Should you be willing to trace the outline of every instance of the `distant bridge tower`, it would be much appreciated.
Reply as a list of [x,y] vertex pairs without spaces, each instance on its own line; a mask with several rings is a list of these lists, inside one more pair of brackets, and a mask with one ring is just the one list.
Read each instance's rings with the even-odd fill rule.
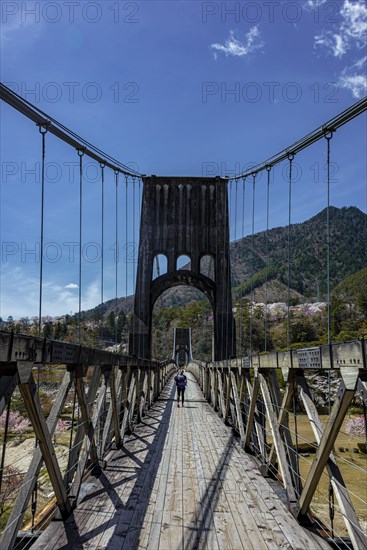
[[185,363],[188,364],[192,359],[192,349],[191,328],[174,328],[174,339],[172,359],[177,363],[177,360],[182,352],[185,354]]
[[[235,330],[232,309],[229,250],[229,233],[227,180],[219,178],[178,177],[160,177],[153,176],[142,179],[144,183],[142,205],[138,265],[133,319],[130,328],[129,353],[150,359],[151,353],[152,312],[157,298],[166,290],[175,286],[184,285],[193,286],[204,293],[209,300],[213,309],[214,325],[214,360],[222,360],[235,355]],[[167,259],[167,272],[153,280],[153,264],[157,255],[165,255]],[[189,256],[191,269],[177,269],[177,260],[182,255]],[[214,271],[213,277],[204,274],[204,267],[208,257],[213,261]]]

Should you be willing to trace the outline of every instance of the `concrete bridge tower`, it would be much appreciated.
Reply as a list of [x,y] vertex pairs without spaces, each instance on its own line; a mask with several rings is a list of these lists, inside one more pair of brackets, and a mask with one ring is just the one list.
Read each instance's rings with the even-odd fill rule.
[[[129,353],[146,358],[151,358],[152,311],[157,298],[167,289],[181,285],[190,285],[203,292],[210,302],[213,310],[214,324],[214,360],[222,360],[235,355],[235,329],[232,309],[229,249],[229,232],[227,180],[220,178],[178,177],[160,177],[152,176],[144,178],[136,288],[133,319],[130,328]],[[153,263],[157,255],[165,255],[167,259],[167,272],[153,280]],[[182,255],[189,256],[191,269],[177,269],[177,260]],[[203,263],[210,257],[214,266],[214,276],[210,277],[204,274]]]

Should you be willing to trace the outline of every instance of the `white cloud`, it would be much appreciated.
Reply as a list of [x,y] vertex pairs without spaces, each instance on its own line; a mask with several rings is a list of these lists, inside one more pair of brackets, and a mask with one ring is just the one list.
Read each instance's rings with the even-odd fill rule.
[[[367,78],[366,74],[367,60],[367,56],[365,56],[360,59],[356,61],[353,65],[344,69],[341,74],[338,84],[343,88],[348,89],[352,92],[353,96],[358,99],[365,95],[367,91]],[[358,74],[361,70],[363,74]]]
[[326,3],[329,0],[306,0],[306,5],[305,3],[306,8],[312,9],[316,9],[320,6]]
[[350,0],[345,0],[340,13],[343,19],[342,27],[346,35],[358,43],[361,42],[358,47],[362,47],[365,45],[367,28],[367,5],[359,1],[353,2]]
[[344,40],[342,35],[338,34],[335,34],[330,31],[324,31],[320,34],[315,36],[315,40],[314,45],[315,47],[320,46],[324,46],[332,52],[335,57],[342,57],[346,52],[346,44]]
[[260,38],[260,32],[257,26],[253,26],[248,33],[246,33],[244,42],[242,42],[235,37],[235,32],[230,30],[229,36],[224,45],[219,43],[215,43],[210,46],[214,50],[214,58],[217,59],[217,52],[223,52],[226,56],[230,55],[232,56],[241,57],[245,56],[254,51],[263,48],[263,43]]
[[333,30],[322,30],[315,38],[314,47],[322,46],[326,48],[336,57],[341,57],[354,47],[360,49],[366,47],[367,19],[367,6],[360,0],[344,0],[339,13],[339,22],[335,24]]
[[[339,12],[338,22],[333,25],[332,29],[324,30],[314,37],[314,48],[323,47],[335,57],[339,59],[343,58],[345,54],[354,55],[358,54],[362,48],[366,49],[367,25],[367,6],[363,0],[343,0]],[[352,64],[343,68],[338,79],[338,83],[340,87],[351,91],[353,97],[359,98],[366,93],[367,88],[366,65],[367,57],[363,57]],[[313,0],[308,1],[309,6],[315,3]]]
[[339,82],[340,86],[347,89],[351,90],[354,97],[358,99],[362,97],[366,94],[367,90],[367,77],[364,75],[355,75],[353,76],[341,76]]
[[70,283],[66,285],[65,288],[68,289],[77,289],[80,287],[76,284],[74,283]]

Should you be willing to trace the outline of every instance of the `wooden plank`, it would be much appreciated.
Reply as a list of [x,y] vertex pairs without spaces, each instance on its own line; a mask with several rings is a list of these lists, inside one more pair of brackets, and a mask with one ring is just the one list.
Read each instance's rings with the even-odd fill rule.
[[[103,483],[97,477],[91,489],[85,488],[86,497],[74,512],[75,528],[70,525],[67,536],[60,536],[57,545],[46,533],[40,537],[48,550],[64,547],[81,548],[86,545],[91,549],[106,548],[110,550],[140,548],[155,550],[202,548],[207,550],[227,548],[253,550],[316,549],[322,547],[290,515],[267,479],[263,478],[257,470],[255,460],[244,452],[229,427],[225,426],[202,396],[198,385],[189,373],[190,397],[185,408],[173,407],[170,419],[166,407],[172,407],[172,401],[164,401],[168,396],[167,390],[147,415],[143,424],[137,425],[135,433],[126,439],[124,447],[119,451],[111,451]],[[124,483],[124,476],[132,476],[130,480]],[[159,438],[153,434],[158,426]]]
[[[210,460],[210,456],[214,456],[211,460],[213,475],[216,479],[219,475],[221,479],[217,487],[223,500],[220,500],[216,497],[212,498],[211,505],[214,513],[218,511],[224,512],[231,511],[233,517],[232,522],[235,525],[241,526],[241,538],[246,543],[245,548],[251,549],[253,544],[256,550],[269,548],[257,526],[258,519],[255,521],[252,516],[251,510],[247,507],[246,502],[242,496],[238,482],[241,477],[241,473],[247,465],[247,455],[241,456],[241,464],[238,470],[234,468],[233,457],[233,453],[236,448],[236,443],[232,436],[230,436],[232,443],[230,450],[231,456],[228,464],[228,450],[227,457],[223,454],[228,443],[228,434],[223,433],[223,429],[222,425],[216,426],[216,418],[213,418],[210,423],[212,428],[210,431],[203,429],[199,431],[207,441],[208,454],[203,459]],[[226,481],[227,477],[233,481],[234,489],[229,489]],[[253,462],[250,467],[254,468]],[[241,521],[237,520],[240,516]],[[252,544],[248,541],[251,540]]]

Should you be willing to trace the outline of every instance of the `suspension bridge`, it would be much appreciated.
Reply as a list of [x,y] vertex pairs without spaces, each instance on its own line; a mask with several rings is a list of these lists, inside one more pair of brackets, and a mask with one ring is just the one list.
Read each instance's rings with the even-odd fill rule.
[[[276,155],[231,178],[144,176],[103,152],[1,84],[0,97],[5,103],[38,125],[41,163],[39,304],[37,336],[0,330],[0,404],[2,440],[0,474],[2,525],[0,548],[113,548],[187,549],[366,548],[366,449],[362,433],[354,458],[340,451],[340,441],[345,435],[345,421],[357,396],[361,403],[364,431],[367,405],[367,358],[365,341],[332,342],[330,326],[330,198],[332,143],[337,130],[367,110],[366,97]],[[268,351],[269,320],[265,314],[263,350],[256,354],[253,339],[253,308],[250,308],[249,346],[237,337],[231,288],[230,217],[235,216],[235,239],[238,219],[244,216],[237,193],[242,183],[242,201],[249,181],[252,189],[252,241],[255,233],[255,194],[261,173],[266,173],[265,230],[264,257],[269,268],[270,178],[276,165],[284,163],[288,166],[288,251],[287,350]],[[129,224],[140,231],[137,268],[132,270],[135,283],[133,314],[120,352],[85,345],[82,338],[83,274],[84,161],[88,156],[100,169],[101,256],[99,325],[101,345],[104,333],[105,243],[107,172],[113,172],[115,207],[115,244],[119,244],[121,179],[124,186],[126,241]],[[327,183],[325,268],[327,293],[325,322],[328,343],[300,349],[291,349],[292,201],[295,156],[322,139],[326,146]],[[46,338],[43,333],[45,210],[48,206],[45,168],[49,139],[63,140],[79,161],[78,308],[74,343]],[[183,285],[193,286],[207,297],[213,311],[213,360],[204,363],[194,356],[190,329],[176,329],[172,357],[161,363],[152,358],[152,314],[155,303],[166,290]],[[309,378],[317,375],[329,384],[329,410],[326,416],[315,401]],[[182,356],[188,378],[185,405],[177,408],[174,377]],[[15,400],[29,421],[24,435],[12,420]],[[46,411],[42,398],[42,391],[51,381],[57,389]],[[115,314],[118,306],[119,282],[123,274],[118,258],[115,262]],[[182,255],[191,262],[182,270],[177,262]],[[140,224],[128,212],[139,210]],[[159,266],[159,256],[167,259],[164,271]],[[331,401],[331,381],[338,389]],[[210,272],[203,267],[208,258],[211,262]],[[255,295],[251,276],[251,304]],[[14,468],[21,461],[22,472]]]

